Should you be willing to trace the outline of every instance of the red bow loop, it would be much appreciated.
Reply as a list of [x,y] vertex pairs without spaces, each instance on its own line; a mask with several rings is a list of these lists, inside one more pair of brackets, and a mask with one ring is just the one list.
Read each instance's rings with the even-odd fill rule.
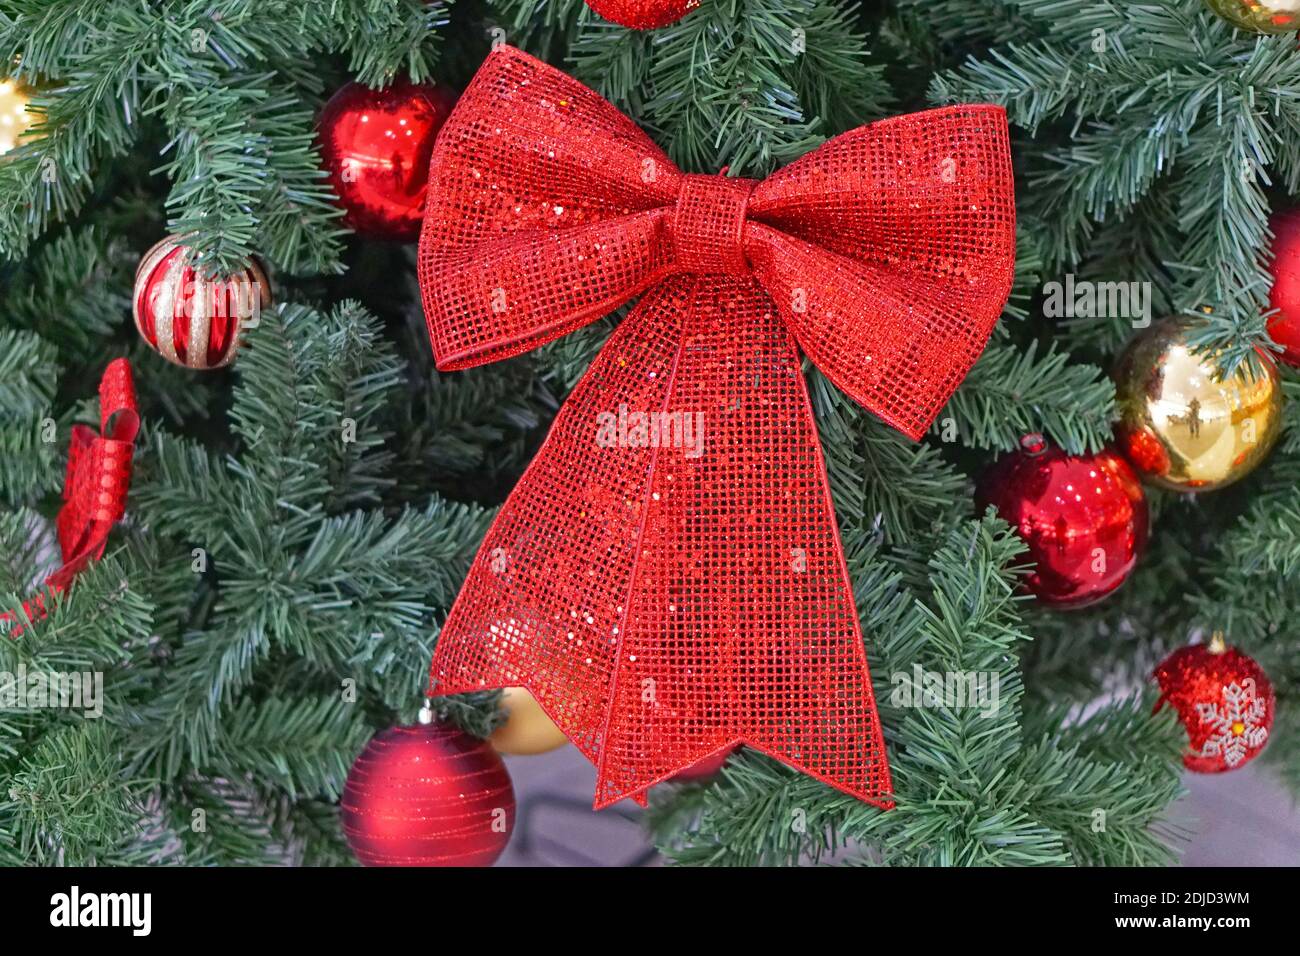
[[63,493],[65,503],[58,516],[57,524],[64,565],[55,577],[68,579],[90,558],[97,559],[102,555],[111,525],[123,516],[130,482],[134,440],[140,428],[133,379],[127,359],[116,359],[107,366],[100,384],[100,436],[84,425],[74,425]]
[[[126,359],[116,359],[107,366],[99,384],[101,435],[81,423],[73,427],[62,495],[64,502],[55,521],[63,564],[45,580],[50,590],[63,590],[88,562],[102,557],[112,525],[123,517],[130,482],[134,442],[140,424],[131,369]],[[29,622],[45,615],[44,596],[38,596],[23,605]],[[12,637],[22,633],[22,624],[13,624]],[[12,623],[10,615],[0,615],[0,622]]]
[[[667,274],[673,253],[665,219],[678,192],[679,171],[664,153],[631,121],[594,92],[560,72],[512,48],[503,47],[491,54],[458,102],[434,144],[419,251],[419,280],[426,302],[426,318],[437,364],[443,370],[461,369],[520,354],[604,316]],[[597,263],[602,279],[591,279]]]
[[1015,221],[1009,142],[1004,110],[992,105],[964,105],[893,117],[840,135],[759,183],[750,199],[746,251],[757,275],[806,354],[835,384],[863,406],[915,441],[926,431],[983,350],[1010,291],[1014,271]]
[[491,53],[437,138],[418,259],[426,318],[438,367],[455,369],[516,355],[567,333],[644,293],[568,397],[547,438],[491,526],[438,640],[429,691],[438,695],[522,684],[598,769],[596,806],[634,796],[693,763],[739,743],[763,751],[861,799],[889,807],[889,770],[812,410],[801,373],[799,347],[846,393],[911,438],[920,438],[979,354],[1009,293],[1014,257],[1014,203],[1005,115],[997,106],[960,106],[882,121],[835,138],[762,182],[682,173],[625,116],[575,80],[511,47]]

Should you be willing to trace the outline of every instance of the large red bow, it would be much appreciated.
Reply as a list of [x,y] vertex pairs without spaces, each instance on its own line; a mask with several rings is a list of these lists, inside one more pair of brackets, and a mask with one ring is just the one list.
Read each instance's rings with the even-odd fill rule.
[[503,46],[488,57],[438,137],[433,156],[418,263],[423,300],[438,368],[460,369],[521,353],[604,315],[639,293],[646,293],[594,360],[488,533],[439,639],[431,670],[431,695],[522,684],[598,769],[596,807],[633,795],[702,758],[744,742],[868,802],[889,807],[889,774],[859,627],[796,343],[844,392],[911,438],[920,438],[980,353],[1010,291],[1014,250],[1013,190],[1005,116],[998,106],[963,106],[898,117],[844,133],[762,182],[681,173],[635,125],[591,90],[518,50]]
[[[122,358],[108,364],[99,386],[101,435],[81,423],[73,426],[63,492],[64,503],[58,514],[56,524],[63,564],[44,582],[50,591],[63,590],[86,564],[102,557],[112,525],[123,516],[130,479],[134,440],[140,426],[133,380],[128,360]],[[43,593],[22,604],[28,623],[41,619],[46,613]],[[11,636],[20,636],[25,625],[8,613],[0,614],[0,632],[9,627]]]

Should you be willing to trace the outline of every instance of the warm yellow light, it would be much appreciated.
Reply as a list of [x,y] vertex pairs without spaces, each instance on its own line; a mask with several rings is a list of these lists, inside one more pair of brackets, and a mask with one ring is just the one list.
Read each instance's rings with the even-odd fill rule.
[[22,131],[33,123],[32,115],[28,112],[29,98],[25,89],[11,80],[0,81],[0,155],[7,153],[19,144],[18,138]]

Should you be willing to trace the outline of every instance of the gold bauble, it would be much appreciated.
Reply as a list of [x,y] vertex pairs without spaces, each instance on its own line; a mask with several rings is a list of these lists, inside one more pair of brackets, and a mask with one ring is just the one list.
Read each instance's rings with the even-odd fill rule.
[[491,746],[499,753],[513,755],[528,755],[544,753],[555,749],[568,742],[567,737],[548,716],[530,692],[522,687],[511,687],[504,690],[502,703],[509,716],[506,723],[495,730],[490,737]]
[[1207,6],[1230,24],[1243,30],[1260,34],[1279,34],[1300,31],[1300,21],[1293,0],[1205,0]]
[[32,125],[36,118],[28,110],[30,98],[25,87],[11,79],[2,79],[0,83],[0,155],[3,155],[19,145],[19,136]]
[[1122,353],[1114,373],[1120,418],[1116,431],[1121,449],[1138,472],[1149,482],[1172,490],[1196,492],[1221,488],[1245,476],[1266,458],[1281,430],[1282,389],[1272,361],[1264,357],[1253,368],[1242,362],[1233,374],[1220,379],[1214,354],[1192,351],[1187,340],[1196,327],[1194,320],[1177,318],[1159,321],[1137,335]]

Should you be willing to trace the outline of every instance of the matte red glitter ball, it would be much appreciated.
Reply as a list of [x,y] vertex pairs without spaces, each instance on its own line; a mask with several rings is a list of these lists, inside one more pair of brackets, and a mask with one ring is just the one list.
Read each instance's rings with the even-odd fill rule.
[[1026,580],[1026,587],[1046,604],[1065,609],[1090,605],[1116,590],[1131,573],[1145,545],[1148,533],[1148,508],[1139,480],[1128,464],[1112,450],[1106,450],[1094,455],[1072,455],[1050,445],[1038,434],[1024,437],[1021,450],[1000,459],[979,481],[976,498],[981,513],[990,503],[1024,540],[1035,568]]
[[1268,331],[1273,340],[1285,348],[1278,358],[1290,365],[1300,367],[1300,208],[1276,214],[1269,224],[1275,236],[1272,246],[1273,260],[1270,267],[1274,278],[1270,299],[1270,308],[1280,310],[1269,319]]
[[347,212],[345,222],[356,231],[377,238],[411,242],[419,236],[431,153],[437,134],[454,106],[455,96],[444,89],[400,80],[381,92],[353,82],[344,86],[325,104],[318,125],[322,157],[333,188]]
[[515,816],[515,799],[510,779],[502,760],[487,744],[448,725],[396,726],[375,736],[357,758],[348,775],[341,801],[341,819],[345,837],[357,859],[366,866],[489,866],[501,855],[509,839]]
[[1168,704],[1173,707],[1188,733],[1190,746],[1184,757],[1184,765],[1195,772],[1214,773],[1235,769],[1255,758],[1266,745],[1274,718],[1275,698],[1271,683],[1263,670],[1254,659],[1235,648],[1226,647],[1218,636],[1208,645],[1196,645],[1180,648],[1162,662],[1153,674],[1162,692],[1155,711]]
[[602,18],[632,29],[647,30],[662,27],[675,22],[700,5],[700,0],[586,0],[588,6]]

